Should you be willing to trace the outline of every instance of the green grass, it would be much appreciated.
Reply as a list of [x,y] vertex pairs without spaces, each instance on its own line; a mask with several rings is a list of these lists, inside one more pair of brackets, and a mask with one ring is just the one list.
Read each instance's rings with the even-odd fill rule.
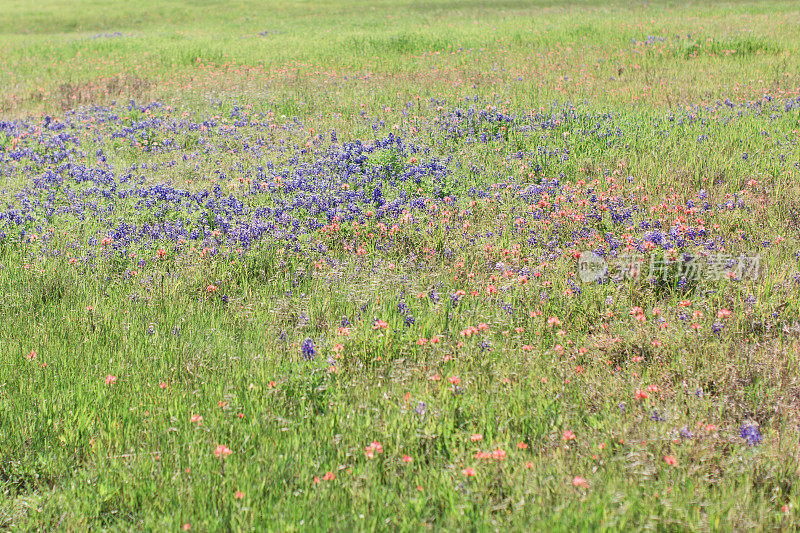
[[[222,17],[217,3],[141,2],[113,9],[89,2],[37,4],[36,10],[24,3],[6,4],[0,30],[0,82],[5,88],[0,108],[15,114],[128,98],[173,97],[191,85],[196,92],[234,93],[255,98],[295,99],[312,110],[333,109],[346,112],[363,102],[387,105],[413,95],[456,95],[489,94],[499,89],[516,103],[530,105],[556,100],[591,101],[609,105],[632,102],[666,107],[715,99],[724,94],[751,98],[768,92],[795,91],[798,84],[798,14],[792,2],[746,3],[648,4],[624,6],[597,2],[506,2],[490,8],[467,2],[299,3],[227,3]],[[319,93],[332,84],[343,87],[320,102]],[[362,76],[384,77],[378,86]]]
[[[797,393],[800,334],[797,329],[800,192],[797,182],[798,107],[783,107],[798,97],[800,15],[794,2],[497,2],[249,2],[25,3],[0,0],[0,205],[0,528],[15,530],[249,530],[773,530],[798,528],[800,458]],[[580,285],[573,251],[618,248],[656,228],[703,230],[732,256],[759,253],[764,268],[757,280],[718,279],[678,285],[671,270],[659,280]],[[147,189],[167,185],[253,210],[284,210],[304,195],[310,176],[327,186],[308,195],[348,189],[372,198],[379,183],[386,201],[421,196],[426,207],[301,235],[295,245],[266,239],[241,253],[212,205],[165,209],[167,193]],[[203,241],[96,242],[123,222],[152,226],[180,223],[220,231]],[[344,142],[382,139],[397,134],[405,145],[375,149],[347,169],[327,152]],[[37,131],[46,113],[71,125],[63,130],[71,160]],[[291,212],[291,219],[333,224],[310,204]],[[749,447],[739,432],[748,423],[757,423],[764,440]],[[504,122],[468,114],[470,107],[514,116]],[[99,168],[115,172],[117,189],[95,181]],[[145,111],[123,107],[130,99],[170,106]],[[85,200],[90,217],[60,214]],[[707,249],[689,238],[680,251],[695,254]],[[316,357],[302,357],[304,340],[313,339]],[[437,169],[404,178],[417,163]],[[524,200],[520,194],[537,185],[547,189]],[[32,216],[12,227],[17,212]],[[277,216],[277,230],[293,230]],[[233,452],[216,458],[219,444]]]

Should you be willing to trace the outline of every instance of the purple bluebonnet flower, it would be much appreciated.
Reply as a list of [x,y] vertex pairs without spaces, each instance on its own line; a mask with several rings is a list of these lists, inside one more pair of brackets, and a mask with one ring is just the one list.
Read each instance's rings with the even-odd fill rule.
[[398,311],[399,313],[404,314],[408,313],[409,309],[404,299],[401,297],[397,305]]
[[758,425],[754,424],[743,424],[740,428],[740,436],[746,441],[749,446],[754,446],[761,442],[763,438],[759,430]]
[[305,339],[301,345],[302,356],[307,360],[314,358],[316,352],[312,339]]

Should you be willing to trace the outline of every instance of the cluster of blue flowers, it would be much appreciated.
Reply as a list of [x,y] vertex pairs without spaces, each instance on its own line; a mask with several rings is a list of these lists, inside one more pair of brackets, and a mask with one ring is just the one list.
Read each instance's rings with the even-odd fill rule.
[[[75,227],[83,238],[74,242],[82,263],[94,261],[105,239],[112,239],[108,249],[122,257],[157,243],[199,243],[211,258],[222,250],[247,249],[257,245],[274,245],[300,252],[320,229],[336,221],[364,223],[367,218],[392,224],[405,212],[425,211],[431,203],[463,207],[464,200],[490,198],[494,186],[511,191],[532,220],[548,219],[556,209],[575,208],[578,197],[563,186],[578,145],[564,142],[561,133],[623,152],[632,132],[639,132],[645,126],[611,113],[581,113],[572,107],[516,116],[479,104],[477,98],[455,107],[433,100],[428,104],[442,110],[418,135],[389,130],[373,139],[338,142],[339,134],[313,135],[297,119],[278,123],[271,117],[234,106],[226,116],[191,120],[158,103],[75,110],[56,120],[50,116],[0,122],[0,178],[5,183],[22,183],[18,189],[0,191],[0,241],[21,242],[34,238],[47,246],[47,227]],[[595,252],[602,257],[615,257],[627,245],[619,234],[634,226],[633,246],[642,253],[650,245],[667,250],[692,246],[715,250],[726,243],[701,225],[650,221],[633,199],[604,196],[589,186],[584,224],[565,239],[529,228],[511,230],[521,242],[547,250],[546,259],[590,239],[598,243]],[[456,155],[453,142],[503,146],[498,158],[526,163],[534,178],[490,170]],[[721,101],[710,110],[697,109],[648,124],[647,135],[656,139],[669,137],[675,129],[694,125],[714,133],[706,114],[726,111],[729,105]],[[720,122],[725,124],[747,114],[792,114],[800,107],[800,99],[776,103],[768,99],[730,110]],[[716,209],[750,209],[736,195],[725,203],[712,206],[704,189],[685,205],[706,214]],[[449,232],[473,214],[470,210],[456,210],[441,228]],[[501,225],[482,236],[491,237],[506,231]],[[395,240],[387,238],[377,246],[392,246]],[[536,206],[544,197],[550,199],[546,207]],[[431,232],[430,228],[414,226],[416,232]],[[374,121],[376,132],[387,125]],[[130,158],[140,162],[125,165]],[[544,179],[541,174],[560,177]]]
[[743,424],[740,428],[740,436],[745,440],[748,445],[753,446],[759,444],[762,440],[762,436],[759,430],[758,425],[754,424]]

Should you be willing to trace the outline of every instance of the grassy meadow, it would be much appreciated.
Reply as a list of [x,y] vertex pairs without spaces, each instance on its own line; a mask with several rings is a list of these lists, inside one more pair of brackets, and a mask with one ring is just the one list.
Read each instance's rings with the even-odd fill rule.
[[[425,1],[121,2],[0,2],[0,529],[63,531],[640,530],[680,531],[791,530],[800,527],[800,153],[800,9],[795,2],[669,2]],[[586,277],[587,257],[609,270]]]

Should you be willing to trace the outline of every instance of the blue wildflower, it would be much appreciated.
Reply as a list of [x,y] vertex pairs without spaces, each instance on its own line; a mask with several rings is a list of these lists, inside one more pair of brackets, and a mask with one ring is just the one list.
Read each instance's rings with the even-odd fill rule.
[[312,339],[306,339],[301,343],[302,356],[307,360],[313,359],[316,353],[314,345]]
[[740,436],[746,441],[749,446],[754,446],[761,442],[763,438],[759,430],[758,425],[754,424],[743,424],[740,428]]

